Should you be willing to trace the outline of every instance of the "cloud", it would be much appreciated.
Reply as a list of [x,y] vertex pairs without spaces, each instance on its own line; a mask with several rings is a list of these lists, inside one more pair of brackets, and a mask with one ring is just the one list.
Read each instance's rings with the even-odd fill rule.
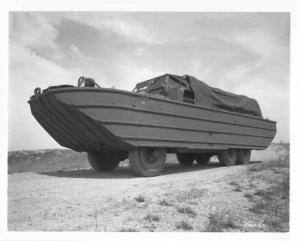
[[56,47],[55,40],[58,34],[58,30],[54,28],[52,24],[48,21],[46,17],[39,13],[34,14],[30,13],[16,13],[12,12],[10,15],[10,38],[23,44],[24,46],[40,48],[52,48],[52,49]]
[[162,44],[162,41],[157,38],[154,34],[149,31],[144,27],[133,21],[127,21],[120,19],[110,19],[102,22],[102,26],[101,25],[99,26],[103,27],[107,30],[110,30],[122,35],[134,42],[140,42],[150,44]]
[[22,80],[18,79],[10,79],[9,83],[14,86],[22,84],[28,86],[34,84],[39,84],[43,86],[41,87],[46,87],[47,85],[65,83],[69,83],[72,81],[75,74],[71,71],[65,69],[51,61],[40,56],[34,51],[18,43],[11,41],[10,46],[10,73],[14,75],[22,78]]
[[71,52],[74,56],[79,57],[81,56],[81,53],[79,49],[76,45],[72,44],[71,44],[69,49],[70,49]]
[[101,14],[95,13],[86,14],[82,13],[72,13],[64,15],[64,18],[72,21],[76,21],[83,24],[93,27],[101,31],[109,31],[117,35],[123,36],[126,40],[137,43],[156,44],[161,44],[162,40],[157,36],[156,36],[154,32],[149,31],[146,27],[140,24],[136,20],[131,18],[130,16],[123,13],[116,13],[112,14],[102,13]]

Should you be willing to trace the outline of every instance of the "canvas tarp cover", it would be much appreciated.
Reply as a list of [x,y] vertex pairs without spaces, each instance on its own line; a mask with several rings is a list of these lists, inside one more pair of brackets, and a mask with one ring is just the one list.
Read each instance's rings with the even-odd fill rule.
[[[254,99],[250,98],[243,95],[239,95],[224,91],[220,89],[211,87],[202,81],[199,80],[194,77],[188,75],[180,77],[184,81],[188,81],[194,93],[194,100],[195,104],[205,105],[207,106],[239,113],[246,114],[262,118],[262,114],[258,102]],[[173,77],[177,78],[180,76],[175,76]]]

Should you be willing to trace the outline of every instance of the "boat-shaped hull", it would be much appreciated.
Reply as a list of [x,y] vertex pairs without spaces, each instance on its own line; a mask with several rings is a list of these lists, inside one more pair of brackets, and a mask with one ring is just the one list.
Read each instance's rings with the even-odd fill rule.
[[254,149],[261,150],[267,148],[276,134],[276,122],[271,121],[247,115],[224,111],[197,105],[189,104],[162,98],[119,90],[99,88],[58,88],[48,90],[41,94],[34,95],[29,102],[31,107],[32,114],[48,133],[61,145],[77,151],[92,151],[115,150],[128,151],[136,147],[165,147],[169,152],[186,151],[196,151],[213,152],[232,148],[239,149]]

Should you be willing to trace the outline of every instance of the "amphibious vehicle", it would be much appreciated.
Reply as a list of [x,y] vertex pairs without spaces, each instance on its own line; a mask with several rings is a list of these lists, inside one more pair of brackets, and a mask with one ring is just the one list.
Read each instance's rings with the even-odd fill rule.
[[128,158],[132,169],[138,176],[154,176],[159,175],[165,164],[167,153],[176,153],[179,163],[183,165],[192,165],[194,161],[201,165],[209,162],[211,156],[216,155],[222,165],[248,164],[251,150],[262,150],[268,147],[276,133],[276,122],[263,118],[258,103],[253,99],[241,95],[237,95],[209,86],[203,82],[191,76],[181,76],[166,74],[149,80],[138,83],[132,92],[109,88],[102,88],[91,78],[80,77],[77,86],[67,85],[52,86],[43,90],[36,88],[28,103],[30,104],[32,114],[44,129],[61,145],[79,152],[87,152],[88,159],[92,167],[98,171],[112,171],[122,161]]

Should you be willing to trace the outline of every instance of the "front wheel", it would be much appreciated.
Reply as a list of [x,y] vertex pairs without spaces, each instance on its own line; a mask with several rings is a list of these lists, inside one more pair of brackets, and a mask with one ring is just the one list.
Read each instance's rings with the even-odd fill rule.
[[92,168],[96,170],[97,171],[111,171],[115,169],[118,166],[120,161],[122,161],[126,158],[125,155],[119,153],[109,152],[88,152],[87,154],[88,160]]
[[133,150],[129,152],[129,161],[132,169],[135,174],[139,176],[147,177],[156,176],[160,174],[164,167],[166,159],[166,150],[163,148],[149,148],[141,147]]

